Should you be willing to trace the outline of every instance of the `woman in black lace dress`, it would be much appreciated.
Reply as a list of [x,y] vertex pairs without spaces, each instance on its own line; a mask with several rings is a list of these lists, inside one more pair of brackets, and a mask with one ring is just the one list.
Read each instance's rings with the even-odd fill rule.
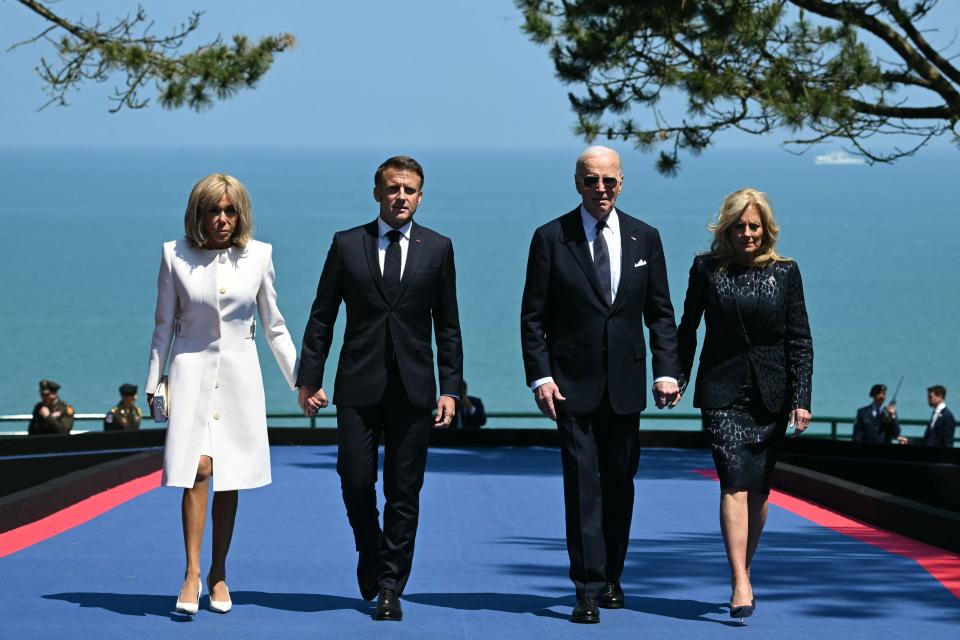
[[693,405],[700,409],[721,484],[720,523],[731,571],[731,617],[751,616],[755,607],[749,569],[766,519],[771,474],[789,422],[796,434],[805,430],[810,420],[813,351],[799,268],[794,261],[780,257],[775,250],[778,229],[765,194],[753,189],[743,189],[726,197],[716,222],[709,227],[715,233],[710,251],[693,259],[679,333],[679,349],[682,372],[689,381],[697,345],[697,329],[704,316],[706,332],[697,375]]

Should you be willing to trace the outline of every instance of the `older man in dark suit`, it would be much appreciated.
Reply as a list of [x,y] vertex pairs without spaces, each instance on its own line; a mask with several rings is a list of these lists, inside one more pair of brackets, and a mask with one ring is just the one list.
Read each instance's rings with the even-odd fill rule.
[[[373,222],[335,234],[323,269],[303,341],[298,381],[300,405],[308,415],[328,404],[322,377],[340,304],[346,304],[347,322],[337,371],[333,401],[337,406],[338,440],[338,470],[344,500],[359,556],[357,574],[361,595],[367,600],[379,595],[373,619],[400,620],[403,616],[399,598],[410,574],[419,514],[419,493],[423,483],[430,427],[448,427],[453,419],[457,395],[462,386],[462,349],[456,293],[453,247],[449,239],[411,220],[422,199],[423,169],[414,159],[401,155],[385,161],[375,173],[373,197],[379,204],[379,217]],[[375,489],[381,433],[385,441],[384,472],[385,509],[381,530]],[[436,337],[440,393],[438,400],[430,326]]]
[[561,438],[568,555],[578,601],[572,615],[573,622],[599,623],[599,607],[620,608],[625,604],[620,582],[628,544],[634,496],[633,481],[639,462],[639,414],[646,406],[646,347],[642,327],[645,322],[649,330],[656,405],[673,407],[679,399],[676,325],[668,288],[665,258],[657,229],[615,208],[624,180],[617,152],[600,146],[587,148],[576,162],[575,185],[583,201],[577,208],[537,229],[531,242],[521,313],[521,337],[526,376],[541,412],[556,421]]

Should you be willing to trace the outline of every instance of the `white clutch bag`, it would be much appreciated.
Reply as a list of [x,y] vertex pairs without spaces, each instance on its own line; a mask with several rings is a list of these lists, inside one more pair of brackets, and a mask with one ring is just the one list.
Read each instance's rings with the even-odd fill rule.
[[152,411],[155,423],[166,423],[169,419],[169,399],[168,377],[165,375],[160,378],[152,400]]

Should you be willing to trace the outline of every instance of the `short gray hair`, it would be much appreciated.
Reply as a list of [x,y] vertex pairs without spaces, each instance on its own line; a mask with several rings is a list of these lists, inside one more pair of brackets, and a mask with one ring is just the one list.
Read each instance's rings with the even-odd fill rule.
[[576,162],[575,176],[582,176],[585,170],[584,165],[586,160],[591,157],[602,155],[613,155],[616,159],[617,163],[620,168],[620,172],[622,175],[622,168],[619,153],[613,149],[602,145],[593,145],[588,147],[581,153]]

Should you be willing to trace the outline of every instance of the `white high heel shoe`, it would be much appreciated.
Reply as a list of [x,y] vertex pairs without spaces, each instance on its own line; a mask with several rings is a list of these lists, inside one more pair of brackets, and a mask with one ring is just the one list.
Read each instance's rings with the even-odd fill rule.
[[228,598],[226,601],[219,601],[213,600],[212,593],[214,592],[208,583],[208,588],[210,591],[210,597],[209,606],[210,610],[218,613],[225,614],[229,612],[232,608],[232,600]]
[[193,603],[185,602],[180,601],[178,596],[175,609],[177,612],[190,615],[194,615],[198,612],[199,606],[199,601],[202,588],[202,584],[198,585],[197,602]]

